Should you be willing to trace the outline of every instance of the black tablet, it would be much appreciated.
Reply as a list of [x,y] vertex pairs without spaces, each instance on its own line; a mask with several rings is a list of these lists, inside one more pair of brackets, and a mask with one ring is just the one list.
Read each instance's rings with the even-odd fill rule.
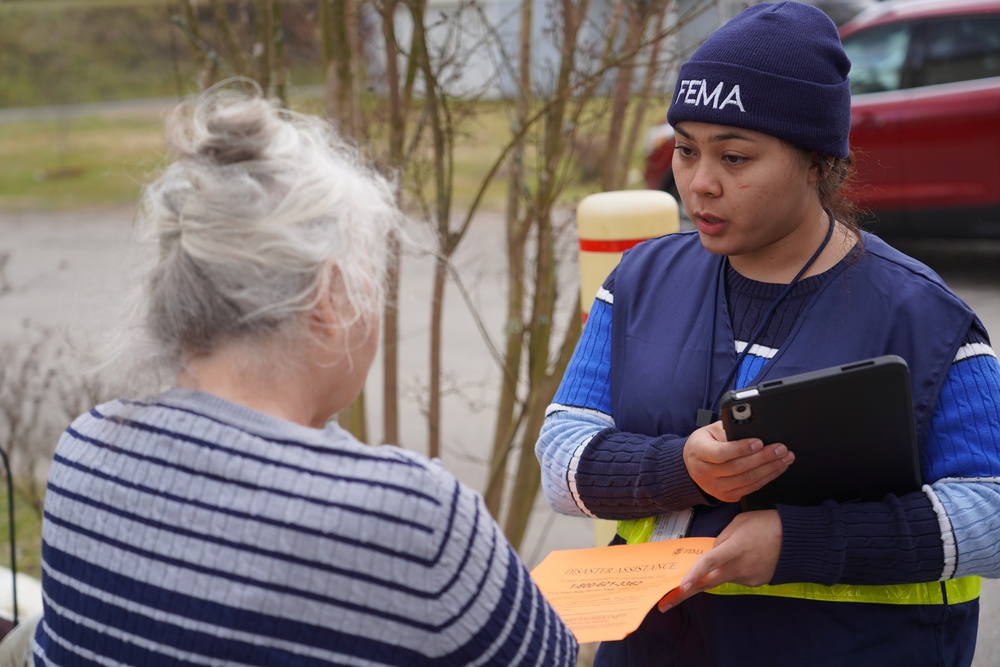
[[779,477],[741,501],[746,510],[772,508],[775,504],[816,505],[828,499],[844,502],[881,501],[886,494],[904,494],[921,489],[920,463],[916,439],[908,368],[902,357],[888,355],[766,382],[725,394],[719,409],[728,440],[757,437],[767,444],[782,442],[795,454],[795,462]]

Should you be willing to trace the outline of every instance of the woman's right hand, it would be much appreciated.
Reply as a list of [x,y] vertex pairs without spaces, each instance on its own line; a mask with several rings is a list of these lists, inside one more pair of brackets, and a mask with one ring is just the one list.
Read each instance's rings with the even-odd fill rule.
[[776,443],[765,446],[760,439],[747,439],[727,441],[721,421],[716,421],[693,432],[686,441],[683,452],[683,459],[689,474],[694,481],[706,494],[725,502],[737,502],[744,496],[759,489],[782,474],[794,460],[794,455],[784,444]]

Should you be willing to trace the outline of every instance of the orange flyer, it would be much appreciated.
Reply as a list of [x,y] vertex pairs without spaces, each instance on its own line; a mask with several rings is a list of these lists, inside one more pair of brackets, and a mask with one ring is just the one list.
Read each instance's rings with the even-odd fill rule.
[[570,629],[580,643],[620,640],[635,630],[647,614],[665,594],[679,585],[683,577],[703,553],[712,547],[715,538],[685,538],[639,544],[553,551],[530,573],[540,590]]

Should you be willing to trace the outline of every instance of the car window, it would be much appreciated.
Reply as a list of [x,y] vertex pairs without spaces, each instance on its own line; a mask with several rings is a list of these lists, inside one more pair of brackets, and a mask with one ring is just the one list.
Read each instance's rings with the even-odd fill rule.
[[922,52],[918,57],[918,66],[915,74],[914,85],[921,86],[940,84],[1000,76],[1000,17],[988,16],[978,16],[926,24]]
[[903,69],[912,30],[911,23],[892,24],[853,34],[843,40],[843,45],[852,64],[850,75],[850,88],[852,94],[858,94],[897,90],[901,87]]

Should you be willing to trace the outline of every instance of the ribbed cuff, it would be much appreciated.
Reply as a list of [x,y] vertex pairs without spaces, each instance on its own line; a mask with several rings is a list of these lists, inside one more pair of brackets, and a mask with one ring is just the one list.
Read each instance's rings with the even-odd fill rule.
[[807,507],[777,506],[782,525],[782,546],[778,564],[771,584],[799,582],[810,582],[831,585],[837,582],[842,575],[846,540],[843,525],[836,517],[836,503],[829,502],[819,506]]
[[811,582],[829,585],[837,583],[877,585],[936,581],[942,573],[944,551],[937,519],[927,495],[917,492],[901,497],[889,496],[881,503],[839,504],[829,501],[817,507],[778,506],[783,532],[781,556],[772,583]]
[[[683,451],[687,438],[664,438],[658,452],[658,469],[653,479],[649,480],[648,488],[660,490],[653,498],[667,511],[672,511],[702,505],[717,505],[719,501],[706,495],[691,477],[683,460]],[[663,486],[663,480],[669,480],[669,485]],[[645,479],[641,479],[640,483],[646,488]]]
[[707,503],[706,499],[688,473],[682,455],[686,439],[668,436],[653,438],[609,429],[594,436],[582,454],[576,477],[577,488],[581,498],[588,509],[598,516],[611,519],[627,519],[647,517]]

